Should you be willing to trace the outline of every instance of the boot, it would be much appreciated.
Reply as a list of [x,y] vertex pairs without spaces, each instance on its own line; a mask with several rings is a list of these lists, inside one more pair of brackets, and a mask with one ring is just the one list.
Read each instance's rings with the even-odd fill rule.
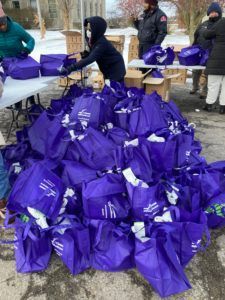
[[210,112],[212,112],[212,104],[206,104],[203,108],[203,110]]
[[220,105],[219,113],[221,114],[225,114],[225,106],[224,105]]
[[198,89],[193,88],[190,92],[191,95],[193,95],[197,93]]
[[199,98],[203,100],[207,99],[206,98],[206,95],[202,93],[203,94],[200,94]]

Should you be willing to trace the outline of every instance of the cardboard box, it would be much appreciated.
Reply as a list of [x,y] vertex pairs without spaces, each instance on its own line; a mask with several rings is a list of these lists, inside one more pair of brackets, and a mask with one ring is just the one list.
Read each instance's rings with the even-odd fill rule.
[[125,77],[125,85],[128,87],[132,87],[143,88],[143,81],[144,79],[151,70],[150,70],[143,74],[141,71],[136,70],[132,70],[128,69],[126,74]]
[[136,35],[132,35],[130,39],[130,44],[132,44],[139,45],[139,41],[137,36]]
[[[59,86],[64,87],[73,85],[74,83],[81,82],[82,78],[81,77],[81,72],[75,72],[71,74],[67,77],[59,78],[58,83]],[[90,76],[91,72],[91,69],[89,69],[85,72],[87,72],[87,76]]]
[[3,136],[1,130],[0,132],[0,146],[5,146],[6,144]]
[[172,79],[171,83],[173,84],[182,85],[186,84],[187,76],[187,70],[185,69],[167,69],[162,72],[166,75],[172,75],[179,74],[179,76]]
[[160,95],[161,95],[164,101],[169,101],[170,99],[171,80],[179,76],[179,74],[176,74],[172,75],[163,75],[166,77],[162,78],[153,78],[149,76],[143,82],[145,85],[145,90],[147,94],[150,94],[155,91]]
[[123,54],[124,48],[125,36],[123,35],[119,35],[111,36],[107,35],[106,37],[108,41],[110,41],[117,50],[119,52],[122,54]]
[[66,39],[67,53],[70,54],[76,52],[81,52],[83,50],[82,35],[80,31],[76,30],[69,30],[67,31],[62,31],[62,34],[65,35]]

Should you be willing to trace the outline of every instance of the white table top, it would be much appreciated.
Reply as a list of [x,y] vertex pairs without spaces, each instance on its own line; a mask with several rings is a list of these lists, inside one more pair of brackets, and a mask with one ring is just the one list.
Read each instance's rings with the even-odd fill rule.
[[174,64],[172,65],[163,66],[155,65],[146,65],[144,62],[144,60],[139,59],[135,59],[128,63],[128,67],[131,68],[139,68],[154,69],[158,68],[159,69],[180,69],[197,70],[204,70],[205,68],[205,66],[186,66],[180,65],[178,61],[174,61]]
[[0,109],[2,109],[19,102],[24,99],[25,99],[30,96],[34,95],[40,92],[48,87],[48,84],[59,78],[54,76],[55,77],[41,77],[32,79],[24,80],[16,80],[9,77],[6,80],[2,97],[0,99]]

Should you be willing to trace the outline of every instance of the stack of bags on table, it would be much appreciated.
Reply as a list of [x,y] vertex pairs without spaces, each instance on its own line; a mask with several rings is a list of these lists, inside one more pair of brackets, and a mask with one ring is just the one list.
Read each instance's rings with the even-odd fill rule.
[[7,205],[8,209],[16,213],[15,230],[15,258],[18,272],[36,272],[46,269],[53,250],[58,254],[71,273],[75,275],[91,267],[100,270],[113,272],[136,268],[162,297],[185,291],[191,287],[184,269],[198,251],[206,249],[209,243],[209,227],[216,228],[225,224],[225,175],[225,162],[219,162],[209,165],[201,155],[201,144],[194,139],[194,124],[189,124],[172,101],[165,103],[158,94],[145,95],[143,91],[135,88],[129,88],[113,83],[110,87],[106,86],[101,93],[95,93],[90,89],[82,89],[75,85],[71,87],[67,95],[60,100],[52,100],[50,108],[42,112],[35,122],[30,126],[17,133],[17,144],[6,147],[3,152],[13,187]]

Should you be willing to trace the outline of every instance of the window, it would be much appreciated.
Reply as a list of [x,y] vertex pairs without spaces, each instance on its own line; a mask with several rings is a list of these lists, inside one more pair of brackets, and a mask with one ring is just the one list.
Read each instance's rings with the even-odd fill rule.
[[18,9],[20,9],[20,2],[18,1],[12,1],[13,8]]
[[54,0],[48,0],[49,8],[49,12],[50,18],[55,19],[53,18],[57,18],[57,10],[56,1]]
[[37,4],[36,0],[30,0],[30,5],[33,9],[37,9]]

